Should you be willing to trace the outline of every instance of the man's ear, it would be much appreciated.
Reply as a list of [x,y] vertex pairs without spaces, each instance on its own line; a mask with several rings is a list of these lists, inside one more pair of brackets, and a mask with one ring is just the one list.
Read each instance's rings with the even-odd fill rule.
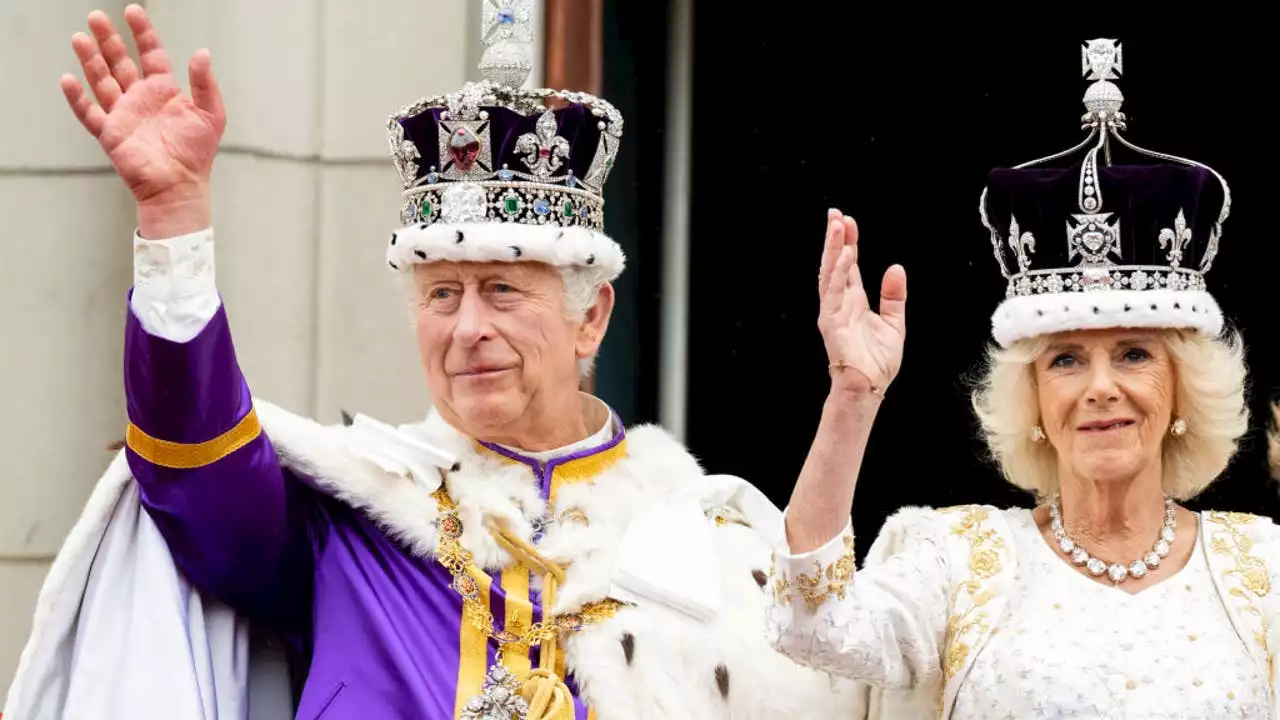
[[587,358],[595,356],[604,338],[615,302],[615,291],[611,283],[606,282],[601,285],[593,302],[586,312],[579,332],[575,349],[578,358]]

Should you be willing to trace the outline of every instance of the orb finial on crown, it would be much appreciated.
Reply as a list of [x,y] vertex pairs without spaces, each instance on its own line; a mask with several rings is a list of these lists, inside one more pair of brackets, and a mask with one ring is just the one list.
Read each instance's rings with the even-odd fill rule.
[[1095,81],[1085,92],[1084,103],[1091,117],[1099,119],[1115,118],[1119,113],[1123,103],[1123,95],[1118,87],[1111,80],[1118,79],[1123,71],[1123,60],[1121,44],[1115,39],[1097,38],[1082,44],[1082,72],[1087,80]]
[[485,49],[479,63],[479,68],[484,78],[500,86],[515,88],[523,86],[532,70],[530,47],[532,43],[532,0],[483,0],[481,36]]

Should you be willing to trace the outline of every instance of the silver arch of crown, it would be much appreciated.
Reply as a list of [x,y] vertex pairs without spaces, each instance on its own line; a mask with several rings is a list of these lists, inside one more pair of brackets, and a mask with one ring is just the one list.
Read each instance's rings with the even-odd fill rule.
[[[594,196],[602,202],[603,188],[616,158],[624,127],[622,114],[609,102],[588,93],[560,90],[523,88],[532,69],[532,0],[481,0],[481,41],[485,48],[478,65],[483,80],[467,83],[456,92],[428,97],[403,107],[387,120],[391,156],[405,186],[406,215],[418,212],[412,206],[425,187],[448,181],[516,183],[557,186]],[[570,144],[557,134],[557,120],[546,102],[550,97],[586,106],[595,118],[601,134],[586,176],[576,177],[569,165]],[[516,153],[521,159],[516,168],[494,166],[489,136],[488,112],[481,107],[503,107],[538,119],[535,130],[517,138]],[[440,109],[439,157],[444,167],[432,167],[419,178],[421,156],[415,144],[406,140],[402,120],[432,109]]]
[[[993,228],[986,211],[987,187],[982,190],[979,209],[983,225],[990,233],[994,253],[1003,276],[1010,281],[1010,295],[1052,290],[1062,283],[1041,282],[1041,276],[1067,277],[1068,285],[1074,280],[1085,285],[1100,277],[1129,279],[1125,273],[1136,272],[1143,278],[1148,270],[1174,270],[1170,277],[1191,276],[1189,282],[1202,282],[1201,276],[1209,270],[1217,253],[1223,225],[1229,214],[1231,202],[1229,185],[1218,172],[1200,162],[1139,147],[1121,135],[1128,127],[1122,109],[1124,96],[1115,82],[1124,71],[1122,45],[1117,39],[1096,38],[1081,45],[1082,75],[1092,82],[1085,91],[1083,101],[1086,111],[1081,120],[1082,130],[1088,130],[1088,136],[1078,144],[1064,151],[1014,166],[1020,169],[1052,162],[1087,149],[1081,172],[1078,195],[1079,212],[1067,223],[1068,258],[1076,262],[1075,267],[1046,270],[1029,270],[1036,240],[1030,233],[1020,232],[1015,218],[1008,229]],[[1122,261],[1119,243],[1119,219],[1112,220],[1105,210],[1097,173],[1099,153],[1107,167],[1111,165],[1112,138],[1130,150],[1155,159],[1202,168],[1214,175],[1222,186],[1224,199],[1219,215],[1212,227],[1204,255],[1198,268],[1180,268],[1182,253],[1191,236],[1182,212],[1170,220],[1172,226],[1161,231],[1158,240],[1167,252],[1169,268],[1126,266],[1112,261],[1113,257]],[[1005,262],[1001,244],[1005,238],[1019,265],[1012,271]]]

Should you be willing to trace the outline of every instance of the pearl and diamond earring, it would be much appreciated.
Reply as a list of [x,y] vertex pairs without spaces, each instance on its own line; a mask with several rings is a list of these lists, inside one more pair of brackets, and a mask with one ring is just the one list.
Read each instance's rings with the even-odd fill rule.
[[1041,443],[1046,440],[1046,436],[1042,426],[1038,425],[1033,426],[1030,432],[1030,438],[1035,443]]
[[1186,434],[1188,428],[1187,423],[1183,418],[1179,417],[1173,421],[1170,427],[1170,433],[1175,437],[1180,437]]

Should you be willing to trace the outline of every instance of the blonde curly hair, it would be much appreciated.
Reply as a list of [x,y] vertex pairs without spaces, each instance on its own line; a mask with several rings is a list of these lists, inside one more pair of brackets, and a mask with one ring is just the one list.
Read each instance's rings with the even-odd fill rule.
[[[1227,467],[1248,427],[1249,413],[1245,397],[1247,373],[1242,339],[1234,330],[1217,339],[1178,330],[1165,330],[1160,333],[1170,352],[1176,376],[1175,415],[1187,421],[1186,435],[1166,439],[1163,446],[1164,491],[1178,501],[1196,497]],[[990,454],[1010,483],[1035,494],[1042,502],[1058,490],[1058,458],[1051,444],[1033,442],[1030,430],[1041,420],[1032,363],[1049,346],[1049,336],[1017,342],[1008,348],[991,347],[971,400]],[[1274,470],[1280,475],[1280,432],[1272,436],[1271,455]]]
[[1272,404],[1273,419],[1268,434],[1268,459],[1272,477],[1280,481],[1280,400]]

